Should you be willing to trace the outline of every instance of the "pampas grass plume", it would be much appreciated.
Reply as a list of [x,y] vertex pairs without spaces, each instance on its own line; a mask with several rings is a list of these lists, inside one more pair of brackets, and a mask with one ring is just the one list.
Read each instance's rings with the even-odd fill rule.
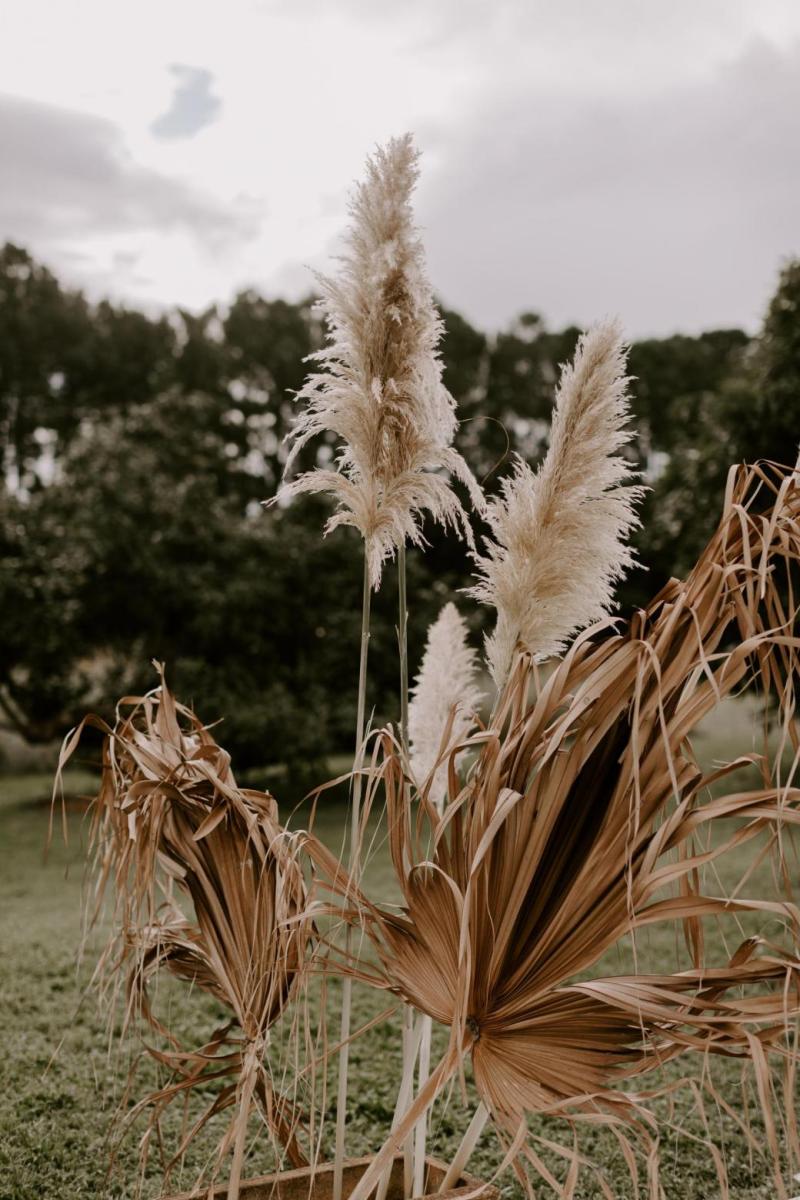
[[[420,669],[413,685],[409,714],[409,729],[412,767],[420,786],[427,779],[445,749],[442,740],[451,713],[456,710],[448,743],[453,746],[467,734],[483,696],[476,684],[477,655],[467,642],[467,626],[453,603],[448,603],[430,627]],[[428,795],[438,806],[443,801],[447,784],[447,759],[437,767]]]
[[473,504],[482,509],[484,499],[467,466],[452,444],[457,423],[454,400],[444,387],[438,347],[443,328],[426,274],[423,246],[413,221],[411,198],[418,176],[418,154],[409,133],[379,148],[367,164],[365,181],[358,185],[351,206],[352,223],[336,278],[320,277],[321,307],[328,324],[328,345],[315,356],[320,370],[310,375],[297,397],[306,404],[289,435],[294,443],[285,467],[288,474],[299,450],[318,434],[333,433],[340,443],[335,469],[314,469],[283,485],[279,497],[305,492],[328,492],[337,500],[337,510],[326,525],[326,533],[340,525],[356,526],[365,540],[372,585],[378,587],[383,566],[406,541],[423,544],[419,518],[425,510],[439,522],[457,529],[471,543],[471,532],[462,506],[443,472],[458,476],[469,488]]
[[496,630],[487,638],[487,661],[496,684],[502,685],[517,647],[540,659],[562,652],[572,634],[602,618],[612,606],[614,585],[635,560],[625,538],[638,523],[633,507],[643,488],[630,484],[631,467],[618,453],[628,439],[629,406],[625,371],[626,348],[618,322],[608,321],[596,325],[580,338],[572,365],[565,367],[558,387],[549,450],[537,473],[519,458],[510,477],[502,482],[500,495],[489,502],[486,517],[492,531],[484,555],[476,556],[479,582],[468,593],[497,610]]

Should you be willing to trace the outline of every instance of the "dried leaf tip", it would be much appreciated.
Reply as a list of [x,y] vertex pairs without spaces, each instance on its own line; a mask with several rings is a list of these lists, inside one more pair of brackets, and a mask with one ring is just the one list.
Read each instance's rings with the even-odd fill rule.
[[[412,696],[409,708],[409,727],[412,766],[418,783],[422,785],[447,747],[455,745],[467,735],[483,696],[476,683],[478,665],[476,652],[468,645],[466,624],[453,603],[448,603],[430,627],[420,669],[412,688]],[[439,806],[447,791],[447,759],[436,770],[429,791],[430,799]],[[453,721],[448,734],[448,723]]]
[[619,324],[611,319],[594,326],[580,338],[572,364],[563,369],[557,392],[549,449],[537,472],[518,458],[511,476],[502,482],[500,495],[489,502],[486,515],[491,531],[485,554],[476,556],[478,580],[468,593],[497,610],[497,626],[487,640],[487,662],[498,687],[504,681],[517,646],[541,660],[563,650],[572,634],[602,618],[612,607],[614,586],[635,560],[626,540],[638,521],[633,507],[644,489],[630,483],[635,474],[618,452],[628,439],[629,403],[625,370],[627,350]]
[[409,133],[378,149],[367,163],[365,180],[357,186],[351,204],[352,221],[336,278],[319,277],[329,344],[315,356],[319,369],[310,375],[297,398],[306,405],[289,436],[294,443],[287,462],[287,473],[302,446],[319,434],[333,433],[340,443],[335,469],[314,469],[283,485],[279,495],[286,497],[303,492],[327,492],[337,500],[337,510],[326,525],[326,533],[340,525],[355,525],[365,540],[372,584],[378,586],[383,565],[406,540],[421,545],[420,515],[424,512],[473,541],[466,515],[443,472],[458,477],[468,486],[474,505],[483,508],[483,496],[468,467],[452,445],[457,423],[454,400],[443,386],[439,344],[443,328],[426,274],[423,244],[413,222],[411,199],[418,176],[418,153]]

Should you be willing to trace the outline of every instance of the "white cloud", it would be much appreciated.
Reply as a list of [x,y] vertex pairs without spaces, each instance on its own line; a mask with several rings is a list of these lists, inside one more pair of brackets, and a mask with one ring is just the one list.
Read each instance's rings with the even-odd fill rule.
[[4,186],[0,191],[0,237],[26,245],[95,290],[102,286],[118,293],[151,289],[156,282],[149,274],[132,270],[150,238],[193,245],[194,256],[217,256],[255,236],[258,226],[248,204],[226,205],[189,183],[136,162],[127,150],[121,130],[109,120],[0,94],[0,159],[4,167]]
[[618,96],[550,103],[534,86],[511,102],[490,107],[453,148],[447,162],[424,192],[426,223],[437,232],[431,240],[431,269],[444,296],[485,324],[507,319],[524,307],[540,308],[554,325],[573,320],[583,323],[609,310],[621,313],[628,327],[640,332],[732,324],[753,325],[765,303],[782,256],[800,253],[800,105],[800,43],[784,53],[757,42],[738,60],[707,79],[630,103]]
[[[537,308],[553,323],[619,309],[633,331],[753,321],[783,255],[796,251],[797,177],[790,144],[797,139],[796,38],[800,36],[800,6],[793,0],[680,0],[648,5],[638,0],[406,0],[231,0],[223,11],[213,0],[149,0],[52,5],[52,0],[8,0],[0,9],[0,74],[6,91],[68,111],[63,144],[51,133],[42,154],[15,149],[21,171],[0,206],[0,238],[19,228],[33,251],[62,264],[84,262],[83,278],[140,301],[202,306],[247,285],[302,294],[310,282],[302,263],[323,264],[346,217],[346,193],[373,144],[410,127],[425,151],[419,200],[436,284],[448,302],[484,324],[498,325],[521,308]],[[191,76],[175,93],[175,63],[193,63]]]
[[225,241],[252,233],[252,219],[228,209],[183,182],[137,164],[127,152],[121,131],[110,121],[12,97],[0,96],[0,158],[4,165],[6,181],[0,193],[0,225],[7,236],[59,239],[87,234],[157,228],[163,230],[186,228],[202,237]]

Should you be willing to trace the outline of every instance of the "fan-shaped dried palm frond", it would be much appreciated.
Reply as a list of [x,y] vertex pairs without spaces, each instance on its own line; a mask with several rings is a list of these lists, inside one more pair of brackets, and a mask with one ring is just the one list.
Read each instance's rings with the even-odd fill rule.
[[[752,762],[753,755],[704,776],[691,751],[690,736],[700,720],[733,691],[758,676],[780,705],[784,735],[800,758],[794,720],[799,642],[793,630],[800,545],[800,479],[792,472],[768,464],[732,474],[720,527],[687,580],[672,582],[622,633],[582,634],[529,704],[529,664],[519,658],[493,728],[473,739],[480,753],[467,781],[440,816],[427,804],[431,849],[413,826],[404,799],[403,761],[386,734],[384,769],[392,856],[405,898],[401,912],[381,910],[359,894],[357,905],[381,957],[381,984],[452,1030],[448,1051],[353,1197],[362,1200],[411,1125],[470,1053],[478,1094],[519,1155],[559,1189],[525,1132],[525,1115],[534,1112],[564,1118],[576,1132],[581,1121],[612,1126],[636,1174],[630,1135],[646,1153],[652,1188],[657,1188],[657,1124],[644,1095],[620,1086],[684,1053],[741,1057],[754,1070],[779,1195],[784,1195],[767,1053],[772,1051],[788,1059],[784,1153],[796,1164],[799,1150],[793,1112],[794,1055],[787,1033],[800,1012],[799,910],[793,902],[708,894],[701,890],[699,868],[757,837],[800,825],[800,790],[764,757],[762,786],[711,799],[708,787]],[[672,974],[585,978],[607,949],[657,921],[682,923],[691,955],[687,967]],[[706,962],[702,932],[706,917],[760,911],[781,924],[780,945],[747,938],[723,965]],[[330,856],[312,842],[310,848],[330,886],[345,896],[347,885]],[[564,1194],[571,1194],[584,1159],[576,1149],[560,1147],[570,1165]],[[723,824],[718,843],[700,849],[695,838],[734,818],[735,833]],[[725,1196],[724,1162],[715,1154]]]
[[500,495],[488,503],[486,517],[491,529],[484,556],[476,556],[479,580],[467,593],[497,610],[497,626],[487,640],[487,661],[498,688],[506,680],[516,648],[540,659],[561,652],[573,633],[601,619],[610,609],[614,585],[634,559],[625,539],[637,522],[633,507],[642,489],[630,484],[631,468],[618,453],[628,439],[629,406],[625,373],[626,349],[620,328],[615,321],[595,326],[580,338],[572,365],[564,368],[557,392],[549,448],[537,473],[518,458],[512,475],[502,482]]
[[305,492],[329,492],[339,505],[325,532],[341,525],[354,525],[364,538],[372,583],[378,585],[384,563],[407,541],[422,545],[419,517],[424,511],[472,540],[464,510],[441,471],[452,473],[466,484],[477,507],[482,507],[483,497],[464,460],[452,446],[456,427],[455,402],[444,387],[438,346],[443,328],[425,271],[424,249],[413,222],[411,196],[418,177],[418,153],[409,134],[392,140],[367,162],[366,180],[358,185],[351,207],[353,220],[338,278],[319,277],[330,344],[315,356],[322,369],[310,376],[297,398],[307,404],[291,432],[295,444],[287,462],[287,472],[301,448],[313,437],[331,431],[342,443],[336,470],[313,470],[284,485],[281,496]]
[[[275,802],[269,794],[238,787],[227,754],[192,712],[175,701],[162,679],[161,687],[145,696],[121,700],[114,728],[90,716],[65,740],[59,772],[77,745],[85,724],[92,724],[104,733],[102,781],[93,805],[91,832],[96,883],[92,921],[98,916],[107,885],[114,885],[115,933],[96,970],[102,986],[113,990],[124,977],[128,996],[125,1025],[138,1013],[172,1044],[170,1050],[150,1052],[177,1075],[178,1080],[140,1102],[130,1116],[151,1108],[151,1131],[168,1103],[211,1079],[233,1077],[182,1142],[176,1160],[210,1116],[236,1103],[237,1112],[220,1147],[219,1159],[236,1143],[230,1193],[236,1195],[248,1115],[258,1101],[272,1133],[282,1141],[295,1164],[301,1161],[292,1103],[274,1095],[265,1058],[270,1029],[284,1009],[302,966],[311,929],[303,916],[307,897],[295,839],[279,826]],[[230,1012],[230,1021],[204,1047],[186,1051],[153,1012],[147,987],[162,968],[210,993]],[[189,901],[194,919],[187,919],[175,903],[176,892]]]

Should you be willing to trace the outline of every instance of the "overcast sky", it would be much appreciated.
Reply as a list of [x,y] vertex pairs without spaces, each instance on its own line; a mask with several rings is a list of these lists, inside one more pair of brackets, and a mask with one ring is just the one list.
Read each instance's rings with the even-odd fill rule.
[[373,145],[410,128],[424,153],[418,203],[434,286],[444,301],[484,327],[499,328],[524,308],[541,312],[552,327],[618,312],[633,335],[736,325],[755,328],[783,259],[800,253],[800,0],[314,0],[0,0],[0,238],[22,242],[72,284],[150,306],[179,304],[196,309],[251,284],[273,295],[299,296],[310,289],[309,266],[326,267],[346,218],[347,191]]

